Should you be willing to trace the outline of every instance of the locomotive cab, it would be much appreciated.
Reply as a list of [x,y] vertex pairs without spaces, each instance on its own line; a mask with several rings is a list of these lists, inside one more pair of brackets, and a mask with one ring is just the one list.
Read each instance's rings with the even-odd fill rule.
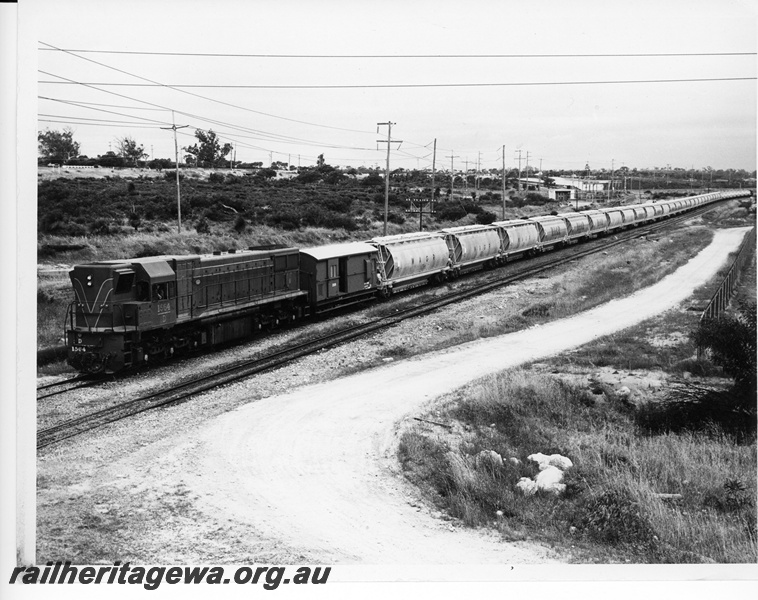
[[133,359],[140,363],[144,358],[144,349],[135,345],[136,341],[141,339],[140,332],[170,327],[176,322],[175,291],[175,274],[165,260],[146,261],[139,263],[126,263],[119,261],[109,261],[77,266],[69,274],[75,291],[75,299],[71,305],[67,322],[70,326],[66,333],[69,363],[80,371],[91,372],[114,372],[130,365]]

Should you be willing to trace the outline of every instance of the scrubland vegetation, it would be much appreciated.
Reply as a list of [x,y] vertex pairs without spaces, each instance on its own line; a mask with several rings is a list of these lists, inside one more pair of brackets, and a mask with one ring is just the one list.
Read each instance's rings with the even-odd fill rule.
[[[558,375],[526,370],[513,370],[455,393],[429,418],[448,425],[453,433],[431,433],[430,428],[416,427],[403,433],[398,454],[408,478],[419,486],[438,507],[467,525],[494,528],[507,540],[533,539],[551,543],[576,562],[755,563],[758,558],[758,532],[756,528],[756,324],[754,303],[733,318],[703,324],[684,345],[692,351],[696,343],[711,351],[701,359],[688,359],[688,367],[723,378],[706,384],[672,386],[663,401],[634,405],[607,384],[579,385]],[[524,496],[515,486],[521,477],[534,477],[538,466],[525,458],[535,452],[568,456],[575,465],[566,471],[566,492],[560,496],[538,492],[536,496]],[[637,352],[638,344],[623,346],[605,363],[625,368]],[[475,458],[481,450],[494,450],[504,458],[503,466],[477,468]],[[574,359],[564,357],[543,367],[554,372]],[[681,361],[671,371],[681,374]]]

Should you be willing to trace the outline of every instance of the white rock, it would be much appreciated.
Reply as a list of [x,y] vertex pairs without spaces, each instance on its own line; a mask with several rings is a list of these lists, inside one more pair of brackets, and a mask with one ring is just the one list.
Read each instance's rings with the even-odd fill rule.
[[[563,471],[553,466],[549,466],[537,475],[535,483],[538,489],[544,491],[559,493],[563,491],[562,488],[559,492],[556,486],[559,486],[563,478]],[[565,485],[563,485],[563,489],[565,489]]]
[[526,496],[530,496],[536,493],[537,489],[537,483],[531,479],[523,476],[515,486],[522,491]]
[[625,397],[631,395],[631,391],[627,386],[623,386],[617,390],[616,394],[619,396],[623,396]]
[[572,460],[559,454],[553,454],[549,456],[542,453],[536,453],[528,456],[528,459],[538,463],[540,470],[544,470],[551,466],[556,467],[560,469],[565,470],[573,466]]
[[510,463],[517,466],[521,464],[521,462],[518,458],[514,457],[510,457],[508,460]]
[[538,463],[540,470],[541,470],[549,466],[549,456],[542,453],[535,453],[528,456],[527,459]]
[[573,466],[573,464],[570,459],[559,454],[554,454],[550,456],[549,463],[550,465],[558,468],[564,471]]

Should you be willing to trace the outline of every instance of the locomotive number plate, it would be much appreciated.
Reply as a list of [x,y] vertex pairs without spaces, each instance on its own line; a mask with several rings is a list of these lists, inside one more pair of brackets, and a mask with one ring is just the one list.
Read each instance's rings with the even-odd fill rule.
[[162,314],[170,312],[171,308],[171,306],[170,302],[159,302],[157,305],[157,312],[158,314]]

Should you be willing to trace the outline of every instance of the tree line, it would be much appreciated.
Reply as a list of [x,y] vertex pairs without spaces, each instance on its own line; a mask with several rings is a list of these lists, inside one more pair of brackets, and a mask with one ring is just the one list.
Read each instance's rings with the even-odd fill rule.
[[[520,171],[514,168],[506,170],[506,185],[514,188],[519,177],[538,176],[546,187],[552,187],[552,178],[580,176],[598,179],[614,179],[616,189],[623,187],[630,189],[707,187],[739,187],[744,180],[755,179],[757,172],[740,169],[714,169],[709,166],[698,169],[637,169],[624,166],[612,172],[605,168],[591,171],[547,170],[540,172],[527,166]],[[305,183],[320,182],[337,184],[347,175],[367,172],[371,178],[381,177],[375,170],[362,168],[341,170],[326,164],[323,154],[319,156],[316,166],[299,168],[276,160],[267,168],[260,162],[231,162],[228,157],[233,148],[231,143],[221,144],[216,132],[197,129],[194,133],[197,143],[181,148],[184,152],[183,161],[186,166],[206,168],[239,168],[260,170],[264,178],[273,178],[278,170],[298,171],[298,180]],[[116,139],[116,148],[94,158],[79,155],[80,146],[69,127],[61,131],[49,130],[38,133],[39,164],[112,167],[145,167],[155,169],[175,168],[175,161],[165,158],[146,160],[148,156],[143,146],[130,136]],[[502,187],[502,171],[497,168],[478,172],[456,173],[453,185],[492,187]],[[391,173],[391,180],[416,185],[428,185],[430,177],[428,170],[395,168]],[[450,186],[450,173],[439,172],[439,184]]]

